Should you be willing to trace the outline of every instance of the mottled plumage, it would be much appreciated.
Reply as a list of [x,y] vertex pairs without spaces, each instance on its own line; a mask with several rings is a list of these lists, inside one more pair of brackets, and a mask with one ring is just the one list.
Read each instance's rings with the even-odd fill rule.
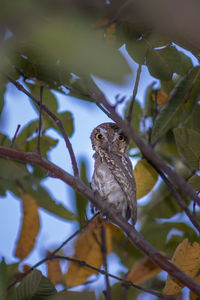
[[96,191],[117,210],[117,212],[127,219],[131,218],[133,224],[136,224],[137,215],[136,192],[135,182],[132,171],[132,165],[128,155],[128,145],[129,145],[127,137],[123,134],[120,128],[114,123],[103,123],[96,127],[93,131],[91,135],[92,146],[95,151],[94,157],[95,163],[94,171],[91,184],[94,191]]

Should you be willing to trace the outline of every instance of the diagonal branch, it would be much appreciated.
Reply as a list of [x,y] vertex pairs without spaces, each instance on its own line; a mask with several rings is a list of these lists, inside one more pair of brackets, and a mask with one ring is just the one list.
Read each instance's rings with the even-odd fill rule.
[[107,109],[110,114],[110,118],[119,125],[119,126],[130,139],[137,145],[144,157],[154,165],[156,165],[158,169],[166,174],[171,180],[180,190],[187,195],[200,206],[200,200],[196,193],[188,183],[177,173],[168,165],[165,162],[159,155],[155,153],[151,146],[145,143],[141,137],[137,134],[135,130],[132,129],[127,121],[122,119],[115,110],[115,108],[109,103],[104,95],[98,88],[91,78],[87,78],[87,82],[91,99],[96,103],[101,103]]
[[29,97],[44,111],[54,120],[60,131],[65,141],[67,149],[68,149],[71,160],[74,173],[74,176],[79,176],[79,174],[76,159],[73,150],[72,146],[68,137],[61,121],[54,113],[49,110],[47,106],[41,103],[41,105],[40,106],[40,101],[21,85],[18,81],[14,80],[11,76],[3,73],[0,73],[5,77],[9,80],[9,81],[15,85],[17,89],[21,91]]
[[114,208],[110,206],[110,204],[105,201],[103,201],[101,197],[93,192],[79,177],[75,177],[66,172],[54,164],[42,157],[36,152],[25,152],[19,151],[9,148],[0,146],[0,156],[6,157],[11,159],[20,161],[36,165],[44,169],[54,175],[54,177],[58,178],[64,182],[69,185],[89,200],[115,224],[119,226],[133,244],[156,264],[161,268],[167,272],[171,276],[185,286],[191,289],[195,294],[200,296],[200,285],[193,279],[187,275],[183,272],[155,249],[142,235],[121,216],[117,214]]

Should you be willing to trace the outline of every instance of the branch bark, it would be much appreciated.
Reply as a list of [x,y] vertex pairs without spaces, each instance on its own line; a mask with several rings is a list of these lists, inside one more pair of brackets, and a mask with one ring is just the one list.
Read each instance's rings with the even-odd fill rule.
[[63,170],[54,164],[42,157],[38,153],[32,152],[25,152],[19,151],[9,148],[0,146],[0,156],[6,157],[11,159],[20,161],[36,165],[46,170],[55,177],[58,178],[73,188],[80,193],[89,200],[115,224],[120,227],[122,231],[126,234],[130,241],[141,251],[147,256],[156,264],[166,271],[170,275],[177,280],[182,284],[192,290],[195,294],[200,296],[200,285],[174,265],[165,257],[161,254],[132,226],[124,219],[116,213],[114,209],[105,201],[102,201],[101,197],[97,195],[78,177],[73,176]]

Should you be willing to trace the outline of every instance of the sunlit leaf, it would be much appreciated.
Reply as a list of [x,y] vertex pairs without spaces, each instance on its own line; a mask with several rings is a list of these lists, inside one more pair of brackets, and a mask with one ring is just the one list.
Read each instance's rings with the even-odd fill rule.
[[[106,235],[106,239],[107,253],[110,253],[111,249],[111,238],[109,230],[105,222],[101,217],[97,217],[90,223],[86,229],[78,238],[75,244],[75,252],[73,258],[84,261],[89,264],[99,269],[103,262],[103,258],[101,248],[101,241],[102,243],[101,234],[101,225],[105,228]],[[91,274],[95,273],[97,272],[93,270],[74,262],[70,262],[67,272],[64,276],[65,282],[68,288],[79,285],[84,283]]]
[[[193,278],[197,273],[199,269],[200,265],[200,244],[193,242],[191,245],[188,241],[188,239],[186,239],[180,244],[179,244],[172,258],[172,263],[176,265],[178,267],[189,276]],[[183,285],[178,282],[179,281],[173,279],[172,277],[168,276],[163,292],[164,292],[164,294],[170,295],[178,293],[183,287]]]
[[145,258],[134,265],[131,269],[126,279],[129,280],[135,284],[140,284],[154,277],[159,273],[162,271],[161,268],[156,265],[147,257],[145,257]]
[[184,160],[186,161],[187,165],[194,169],[195,170],[199,170],[200,168],[200,133],[191,129],[183,128],[176,128],[173,130],[174,134],[176,143],[179,153]]
[[[178,82],[174,88],[169,95],[168,100],[166,104],[161,110],[156,119],[152,131],[152,142],[156,141],[159,138],[163,135],[171,128],[177,124],[178,124],[179,120],[179,118],[182,114],[181,108],[182,108],[190,93],[192,92],[191,89],[197,81],[200,76],[200,67],[195,67],[197,68],[194,68],[178,81]],[[199,87],[199,83],[198,85],[198,89]]]
[[19,258],[22,260],[26,257],[27,257],[34,247],[35,243],[40,227],[40,222],[38,212],[38,206],[34,198],[28,194],[22,192],[21,197],[23,205],[23,216],[22,223],[20,231],[20,235],[17,242],[17,246],[15,252],[15,256]]
[[158,174],[152,166],[144,159],[141,159],[137,164],[134,170],[134,175],[136,183],[136,193],[137,199],[138,199],[144,196],[150,192],[156,183],[158,178]]
[[[62,278],[62,273],[59,259],[51,259],[53,260],[48,260],[47,263],[48,270],[48,274],[47,276],[51,282],[55,285],[59,284],[60,282],[61,284]],[[49,252],[48,252],[47,255],[51,253]]]

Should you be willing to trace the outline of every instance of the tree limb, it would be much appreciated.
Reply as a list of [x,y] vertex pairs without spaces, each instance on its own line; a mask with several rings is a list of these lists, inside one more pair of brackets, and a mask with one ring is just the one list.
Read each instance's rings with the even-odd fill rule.
[[147,256],[156,264],[161,268],[167,272],[174,278],[184,285],[191,289],[194,293],[200,296],[200,285],[174,265],[165,257],[161,254],[132,226],[121,216],[117,214],[113,207],[109,206],[111,205],[105,201],[102,201],[101,197],[95,194],[79,177],[75,177],[71,175],[56,165],[50,162],[41,156],[37,153],[33,152],[24,152],[5,147],[0,146],[0,156],[6,157],[11,159],[29,163],[35,165],[39,166],[54,175],[54,177],[61,179],[64,182],[69,185],[89,200],[104,214],[115,224],[120,227],[122,231],[126,234],[130,241],[141,251]]

